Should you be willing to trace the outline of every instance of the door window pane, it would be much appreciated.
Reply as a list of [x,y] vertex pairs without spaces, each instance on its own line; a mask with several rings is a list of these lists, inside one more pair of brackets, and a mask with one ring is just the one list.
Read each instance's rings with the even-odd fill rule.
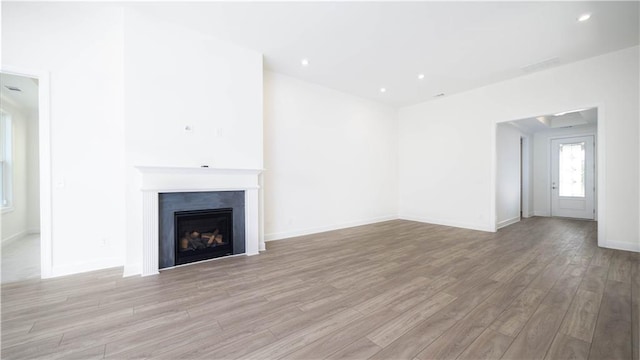
[[561,144],[559,151],[559,196],[574,197],[585,197],[585,160],[586,156],[585,149],[585,142],[578,142],[580,143]]

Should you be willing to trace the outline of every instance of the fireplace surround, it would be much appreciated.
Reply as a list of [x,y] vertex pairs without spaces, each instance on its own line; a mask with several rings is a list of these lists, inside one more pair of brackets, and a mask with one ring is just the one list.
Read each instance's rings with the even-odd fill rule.
[[[139,274],[146,276],[157,274],[160,268],[160,218],[159,214],[160,204],[160,194],[181,193],[230,192],[241,192],[244,199],[244,217],[236,217],[236,213],[234,208],[234,223],[237,218],[244,220],[244,231],[240,230],[244,235],[243,243],[244,247],[237,247],[234,241],[234,253],[250,256],[259,254],[259,251],[265,250],[264,240],[262,228],[260,199],[261,169],[242,169],[182,167],[135,166],[139,173],[141,195],[140,202],[141,210],[140,214],[142,237],[141,252],[138,265],[132,264],[125,267],[125,276]],[[234,239],[239,235],[234,228]]]

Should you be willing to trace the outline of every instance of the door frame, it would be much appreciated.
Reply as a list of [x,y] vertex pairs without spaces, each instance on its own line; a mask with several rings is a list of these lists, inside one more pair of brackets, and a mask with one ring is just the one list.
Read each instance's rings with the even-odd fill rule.
[[597,165],[595,178],[597,189],[603,191],[597,191],[596,202],[596,217],[598,221],[597,234],[597,238],[598,246],[602,247],[615,248],[606,238],[606,133],[607,119],[606,108],[603,103],[580,103],[576,104],[571,104],[553,108],[547,111],[547,108],[537,111],[523,114],[520,116],[499,119],[493,122],[492,130],[490,134],[491,138],[492,157],[491,172],[491,180],[490,215],[489,224],[491,232],[497,231],[497,209],[496,205],[497,187],[497,128],[498,124],[512,121],[540,116],[540,114],[551,114],[558,113],[572,109],[596,108],[597,112],[596,149],[597,149],[596,160]]
[[532,164],[532,156],[530,148],[532,140],[530,135],[521,134],[521,147],[520,158],[521,176],[520,181],[521,195],[521,218],[528,218],[533,215],[530,211],[531,200],[532,200],[530,196],[532,188],[531,179],[532,174],[531,170]]
[[[546,191],[548,192],[549,204],[548,213],[550,217],[562,217],[553,215],[553,193],[551,190],[551,185],[553,182],[553,164],[554,158],[553,140],[567,139],[593,136],[594,153],[593,158],[594,165],[593,172],[593,184],[595,195],[594,193],[593,204],[594,208],[593,221],[598,221],[598,201],[597,199],[599,191],[597,178],[598,174],[598,161],[597,157],[598,151],[597,145],[598,141],[597,132],[598,125],[596,125],[596,133],[588,132],[577,132],[570,135],[563,135],[553,136],[548,138],[549,159],[547,173],[548,184]],[[587,221],[592,219],[583,219]]]
[[18,68],[11,66],[1,65],[0,72],[8,74],[33,78],[38,79],[38,106],[39,156],[40,220],[40,242],[41,264],[41,278],[43,279],[52,277],[52,193],[51,140],[50,99],[50,75],[48,71]]

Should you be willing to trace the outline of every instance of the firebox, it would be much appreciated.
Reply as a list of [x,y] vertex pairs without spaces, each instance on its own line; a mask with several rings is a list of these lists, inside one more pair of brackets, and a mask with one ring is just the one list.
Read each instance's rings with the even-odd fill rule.
[[223,208],[221,209],[211,209],[187,211],[178,211],[174,213],[175,228],[175,265],[210,259],[233,254],[233,208]]

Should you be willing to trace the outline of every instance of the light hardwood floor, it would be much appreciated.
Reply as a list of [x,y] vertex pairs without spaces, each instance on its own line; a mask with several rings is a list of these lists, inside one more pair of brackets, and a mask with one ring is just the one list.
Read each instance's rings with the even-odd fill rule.
[[596,223],[590,222],[532,217],[493,234],[399,220],[270,243],[267,251],[259,256],[230,258],[163,271],[159,276],[122,278],[120,268],[43,281],[34,280],[2,285],[2,359],[46,358],[107,359],[152,358],[353,359],[638,359],[640,272],[638,254],[596,247]]

